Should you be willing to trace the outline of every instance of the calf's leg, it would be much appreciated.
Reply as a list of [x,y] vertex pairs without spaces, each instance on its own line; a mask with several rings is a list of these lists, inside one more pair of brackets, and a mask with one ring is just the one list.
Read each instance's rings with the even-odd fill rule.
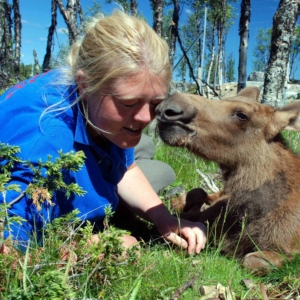
[[207,208],[202,211],[198,210],[199,211],[189,210],[188,212],[184,212],[180,214],[180,218],[196,222],[201,222],[203,223],[208,222],[212,227],[212,224],[216,221],[218,221],[222,223],[224,221],[220,221],[220,217],[223,220],[226,209],[227,203],[227,199],[223,199],[214,203],[214,204]]
[[271,271],[272,267],[277,267],[277,268],[281,267],[284,263],[284,257],[280,254],[276,252],[272,251],[258,251],[256,252],[248,253],[244,258],[242,262],[243,266],[248,269],[249,269],[255,273],[260,275],[264,275]]
[[171,201],[173,209],[177,212],[183,211],[186,212],[193,210],[191,211],[199,212],[201,207],[205,202],[207,197],[207,193],[201,188],[197,188],[190,190],[188,193],[181,195],[177,198]]

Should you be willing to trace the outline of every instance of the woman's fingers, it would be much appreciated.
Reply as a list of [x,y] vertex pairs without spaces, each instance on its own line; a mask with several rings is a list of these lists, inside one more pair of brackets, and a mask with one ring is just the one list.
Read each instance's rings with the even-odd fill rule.
[[175,233],[173,232],[171,232],[165,235],[164,234],[164,238],[175,245],[184,249],[186,249],[188,248],[188,244],[186,240],[185,240]]
[[206,240],[206,226],[205,228],[204,224],[198,223],[198,227],[195,228],[196,231],[199,231],[197,235],[196,233],[196,253],[198,254],[199,252],[205,248]]
[[188,222],[190,224],[183,224],[186,222],[182,222],[184,223],[181,223],[181,228],[178,229],[180,235],[176,234],[175,232],[171,232],[164,236],[167,240],[180,247],[184,249],[187,249],[189,254],[195,254],[193,253],[199,254],[202,249],[204,249],[206,241],[206,228],[204,224],[200,223],[196,223]]

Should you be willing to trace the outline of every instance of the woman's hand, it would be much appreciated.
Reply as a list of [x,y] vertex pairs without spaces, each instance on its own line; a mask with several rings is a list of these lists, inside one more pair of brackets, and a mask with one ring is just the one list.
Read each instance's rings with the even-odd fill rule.
[[187,250],[189,254],[199,254],[202,249],[204,249],[206,242],[206,227],[203,223],[187,221],[187,220],[177,218],[177,217],[170,215],[170,216],[163,218],[157,223],[155,224],[157,228],[163,237],[167,240],[180,247]]
[[153,223],[157,228],[162,236],[163,236],[169,241],[185,249],[187,249],[189,254],[196,253],[198,254],[204,247],[206,242],[206,228],[204,224],[180,219],[172,215],[167,208],[162,202],[153,189],[135,162],[128,170],[118,185],[118,194],[131,209],[133,211],[140,216]]

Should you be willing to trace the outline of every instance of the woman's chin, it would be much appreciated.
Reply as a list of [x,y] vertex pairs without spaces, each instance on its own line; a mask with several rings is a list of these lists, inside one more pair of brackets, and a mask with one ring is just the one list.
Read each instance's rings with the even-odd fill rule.
[[122,139],[114,141],[111,141],[119,147],[125,149],[135,147],[139,142],[141,138],[141,133],[139,136],[127,138],[125,140],[125,137]]

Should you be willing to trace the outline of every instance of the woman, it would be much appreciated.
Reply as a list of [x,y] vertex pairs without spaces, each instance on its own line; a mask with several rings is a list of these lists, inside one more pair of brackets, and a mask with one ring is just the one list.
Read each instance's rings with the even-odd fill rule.
[[[6,92],[0,99],[0,120],[6,120],[1,129],[0,142],[18,146],[22,149],[21,158],[36,163],[39,159],[46,160],[49,154],[54,158],[58,156],[57,151],[84,151],[86,158],[83,168],[76,173],[64,174],[64,180],[69,183],[74,181],[88,193],[83,197],[74,195],[68,200],[62,192],[57,191],[51,200],[56,205],[50,206],[45,203],[39,212],[26,195],[13,205],[9,211],[10,216],[17,215],[25,219],[26,223],[13,225],[13,236],[19,243],[26,242],[34,230],[40,229],[48,222],[75,209],[79,209],[81,218],[99,223],[105,217],[104,210],[109,204],[115,211],[120,197],[136,213],[154,224],[158,230],[167,240],[188,250],[189,253],[198,253],[204,248],[206,240],[204,224],[180,220],[180,226],[177,218],[171,215],[134,161],[134,147],[139,143],[143,130],[155,116],[155,107],[165,98],[171,78],[171,68],[168,58],[168,46],[144,21],[118,11],[107,17],[94,18],[87,26],[83,39],[72,46],[69,57],[69,67],[44,73],[17,85]],[[12,183],[18,183],[24,191],[32,175],[23,167],[15,167],[12,173]],[[137,242],[135,238],[125,234],[122,239],[125,248]],[[14,192],[8,192],[6,196],[7,203],[19,195]],[[98,242],[98,236],[94,235],[93,240]]]

